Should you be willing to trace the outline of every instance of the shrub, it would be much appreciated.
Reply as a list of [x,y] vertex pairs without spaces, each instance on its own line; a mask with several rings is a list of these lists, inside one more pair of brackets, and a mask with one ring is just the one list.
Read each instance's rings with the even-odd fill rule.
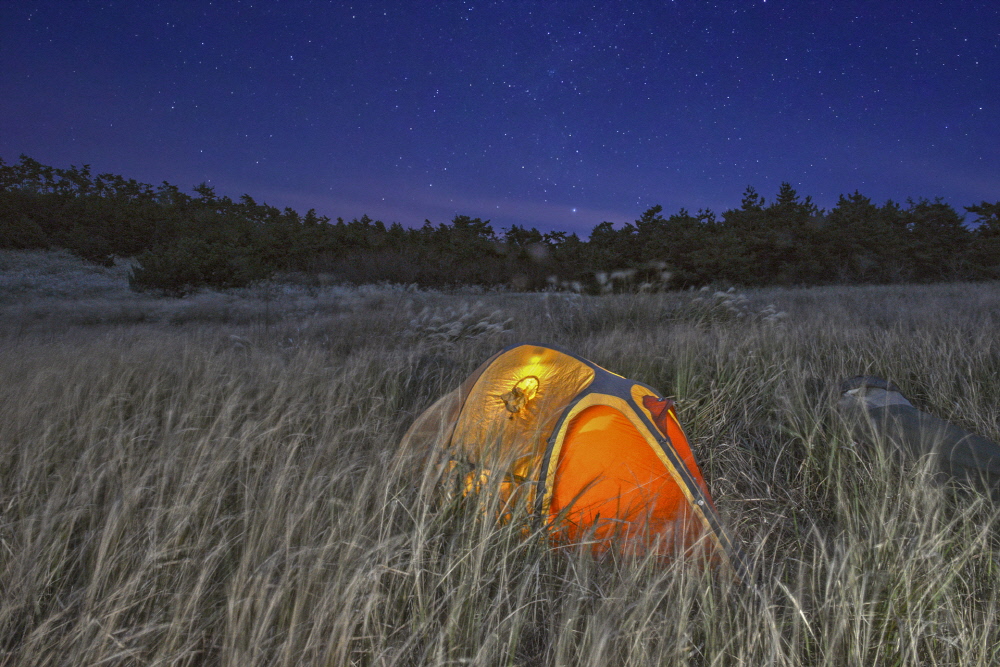
[[129,286],[136,291],[158,291],[169,296],[182,296],[204,288],[227,289],[247,286],[256,281],[269,278],[273,271],[250,249],[231,244],[187,237],[179,239],[172,244],[144,252],[137,259],[137,264],[129,275]]
[[22,250],[46,249],[50,246],[48,239],[41,227],[33,219],[23,215],[0,222],[0,248]]

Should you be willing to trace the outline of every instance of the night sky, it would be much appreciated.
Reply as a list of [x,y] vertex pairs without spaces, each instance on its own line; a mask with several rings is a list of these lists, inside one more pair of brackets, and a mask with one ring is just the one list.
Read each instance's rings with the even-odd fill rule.
[[497,230],[514,224],[587,233],[599,222],[629,222],[653,204],[666,211],[736,208],[748,184],[770,199],[784,180],[825,209],[855,189],[877,202],[941,196],[955,207],[1000,199],[1000,2],[955,0],[560,1],[326,2],[304,0],[192,1],[2,0],[0,9],[0,157],[11,164],[22,153],[56,167],[83,165],[156,184],[166,180],[187,190],[203,181],[235,199],[246,192],[260,202],[349,219],[363,215],[411,226],[448,221],[458,213],[491,220]]

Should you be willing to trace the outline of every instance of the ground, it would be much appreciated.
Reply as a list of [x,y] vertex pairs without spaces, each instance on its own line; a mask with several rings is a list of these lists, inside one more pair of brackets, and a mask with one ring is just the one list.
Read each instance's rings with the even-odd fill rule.
[[[918,406],[996,440],[1000,434],[1000,284],[990,283],[579,296],[571,293],[432,292],[397,286],[352,287],[285,282],[240,291],[161,300],[127,291],[127,267],[90,267],[65,254],[0,253],[0,655],[4,664],[545,664],[938,664],[993,665],[1000,659],[1000,551],[997,508],[986,498],[933,485],[920,466],[902,465],[873,442],[857,441],[834,407],[838,380],[861,372],[892,378]],[[672,396],[721,514],[753,562],[757,583],[748,587],[690,563],[608,557],[598,561],[585,551],[555,550],[515,521],[499,527],[470,500],[441,500],[421,469],[401,464],[394,447],[413,418],[496,350],[517,340],[556,344]]]

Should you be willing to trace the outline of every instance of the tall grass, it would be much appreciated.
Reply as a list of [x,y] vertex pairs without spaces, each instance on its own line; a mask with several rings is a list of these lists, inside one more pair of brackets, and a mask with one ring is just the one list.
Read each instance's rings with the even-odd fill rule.
[[[878,442],[857,438],[834,407],[837,380],[862,372],[892,377],[923,408],[997,440],[1000,434],[1000,286],[983,284],[748,292],[738,311],[692,293],[603,296],[429,293],[387,289],[281,297],[249,294],[212,297],[242,300],[245,317],[207,307],[193,320],[129,319],[84,323],[71,308],[24,300],[4,306],[0,384],[0,664],[479,665],[872,665],[992,665],[1000,663],[1000,523],[992,500],[936,484],[925,464],[902,464]],[[537,532],[524,536],[519,518],[500,526],[470,502],[435,494],[429,473],[396,456],[399,437],[417,414],[503,345],[527,340],[560,345],[677,397],[680,415],[722,514],[753,562],[756,587],[688,564],[551,549]],[[437,335],[430,314],[451,310],[469,324],[478,312],[489,326],[465,326],[456,337]],[[186,304],[141,301],[137,307],[183,309]]]

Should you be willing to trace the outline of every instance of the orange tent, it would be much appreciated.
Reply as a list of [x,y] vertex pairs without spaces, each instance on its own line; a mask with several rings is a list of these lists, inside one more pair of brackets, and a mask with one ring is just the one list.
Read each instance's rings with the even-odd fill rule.
[[738,551],[722,525],[671,402],[646,385],[623,378],[569,352],[533,344],[518,344],[501,351],[482,364],[462,385],[433,404],[413,424],[401,442],[403,451],[441,452],[450,469],[467,465],[466,489],[475,488],[494,471],[502,470],[501,491],[507,503],[526,503],[529,512],[546,520],[555,541],[562,543],[588,542],[598,552],[613,548],[640,554],[652,548],[667,556],[696,546],[729,563],[742,578],[746,571]]

